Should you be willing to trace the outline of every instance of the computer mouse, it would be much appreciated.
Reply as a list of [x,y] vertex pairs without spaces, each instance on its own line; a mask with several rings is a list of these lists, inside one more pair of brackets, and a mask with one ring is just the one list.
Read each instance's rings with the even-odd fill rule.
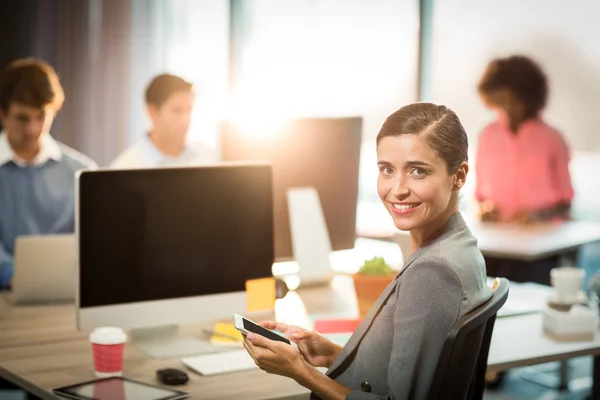
[[165,369],[157,370],[157,377],[163,384],[170,385],[182,385],[188,382],[189,378],[186,372],[178,369],[172,368],[167,368]]

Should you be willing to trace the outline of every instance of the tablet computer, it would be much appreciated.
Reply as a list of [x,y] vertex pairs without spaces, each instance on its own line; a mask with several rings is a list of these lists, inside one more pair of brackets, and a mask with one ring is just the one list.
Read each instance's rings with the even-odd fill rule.
[[53,393],[69,399],[86,400],[174,400],[185,399],[189,397],[188,393],[183,392],[144,383],[121,377],[110,377],[53,389]]

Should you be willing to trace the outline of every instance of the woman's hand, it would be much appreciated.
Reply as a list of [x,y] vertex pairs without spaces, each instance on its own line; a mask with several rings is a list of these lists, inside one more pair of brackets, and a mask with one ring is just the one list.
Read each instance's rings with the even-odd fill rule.
[[536,210],[531,210],[521,209],[513,216],[513,222],[528,224],[556,220],[566,220],[570,219],[569,210],[571,205],[567,203],[560,203],[554,206]]
[[537,217],[535,213],[529,210],[525,209],[520,209],[520,210],[516,212],[513,216],[510,221],[511,222],[518,224],[530,224],[537,221]]
[[[263,370],[267,372],[288,377],[293,379],[301,385],[307,388],[324,399],[346,399],[352,390],[343,386],[324,374],[318,371],[309,364],[306,359],[302,357],[296,348],[280,341],[274,341],[260,335],[253,333],[249,333],[244,339],[244,346],[257,365]],[[286,330],[301,329],[271,322],[262,323],[263,327],[276,326],[283,327],[282,331]],[[312,332],[304,331],[312,335],[321,336]],[[329,343],[335,347],[339,347],[331,342]],[[296,333],[291,334],[293,337]]]
[[498,222],[500,218],[500,215],[498,210],[494,203],[488,200],[479,203],[479,211],[478,216],[481,221],[488,222]]
[[313,331],[309,331],[299,327],[284,324],[271,321],[264,321],[259,325],[271,330],[276,330],[282,333],[289,339],[297,344],[299,352],[309,364],[315,367],[329,367],[342,349],[342,347],[336,344],[319,334]]
[[266,372],[283,376],[289,377],[297,381],[305,380],[310,368],[306,362],[295,348],[288,344],[278,341],[274,341],[260,335],[253,333],[248,333],[244,339],[243,345],[253,359],[257,366]]

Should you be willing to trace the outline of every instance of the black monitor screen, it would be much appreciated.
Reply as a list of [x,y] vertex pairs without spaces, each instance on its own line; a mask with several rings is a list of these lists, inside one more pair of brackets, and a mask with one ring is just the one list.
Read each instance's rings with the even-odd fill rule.
[[274,258],[273,231],[272,179],[270,166],[264,164],[134,170],[109,170],[87,171],[80,174],[78,196],[78,227],[80,251],[80,307],[88,307],[243,291],[246,280],[270,276]]

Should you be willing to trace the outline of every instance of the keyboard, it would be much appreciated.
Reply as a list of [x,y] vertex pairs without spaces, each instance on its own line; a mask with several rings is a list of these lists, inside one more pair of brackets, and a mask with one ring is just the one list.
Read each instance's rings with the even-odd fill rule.
[[230,351],[201,355],[182,358],[182,362],[188,367],[197,372],[203,375],[212,375],[253,369],[258,368],[251,357],[246,350],[235,350]]

